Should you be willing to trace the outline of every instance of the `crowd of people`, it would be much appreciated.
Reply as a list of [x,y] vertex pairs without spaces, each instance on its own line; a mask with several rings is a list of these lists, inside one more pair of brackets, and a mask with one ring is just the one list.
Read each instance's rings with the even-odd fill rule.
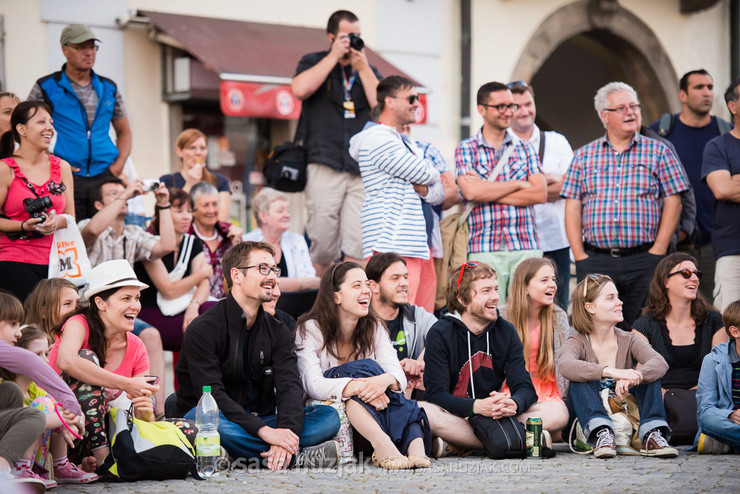
[[[610,82],[597,91],[593,102],[606,134],[574,152],[563,135],[537,127],[534,89],[525,81],[485,83],[477,92],[477,110],[484,122],[478,133],[457,145],[454,171],[434,146],[409,137],[420,101],[413,81],[396,75],[383,78],[351,40],[360,36],[360,21],[349,11],[336,11],[326,25],[330,49],[301,58],[291,88],[302,104],[303,141],[308,153],[307,232],[290,232],[289,196],[265,187],[253,198],[256,229],[246,233],[229,221],[229,179],[206,168],[207,138],[199,129],[185,129],[175,140],[181,169],[151,184],[121,174],[133,142],[123,100],[114,82],[92,71],[99,42],[88,26],[67,25],[60,39],[67,62],[60,71],[39,79],[26,101],[0,92],[0,435],[0,481],[22,481],[43,490],[62,482],[87,483],[107,474],[103,466],[111,450],[105,414],[115,406],[144,421],[173,420],[191,441],[195,435],[195,408],[206,386],[219,406],[221,445],[231,457],[260,460],[268,469],[337,466],[366,451],[374,465],[386,469],[428,468],[438,456],[483,452],[491,458],[524,457],[526,420],[541,418],[543,455],[554,455],[553,441],[604,459],[620,454],[667,458],[679,455],[675,445],[690,445],[701,453],[740,453],[740,293],[737,171],[740,167],[740,80],[733,81],[724,96],[735,127],[710,114],[714,81],[704,69],[688,72],[680,81],[683,111],[643,128],[638,94],[624,82]],[[77,228],[91,266],[84,286],[48,275],[55,231]],[[130,219],[129,200],[151,192],[156,205],[149,225]],[[631,398],[640,410],[632,431],[624,435],[619,408]],[[467,229],[465,260],[453,262],[446,239]],[[175,352],[176,393],[165,397],[165,351]],[[462,202],[467,206],[458,221],[441,225],[442,212]],[[578,277],[574,293],[568,293],[572,260]]]

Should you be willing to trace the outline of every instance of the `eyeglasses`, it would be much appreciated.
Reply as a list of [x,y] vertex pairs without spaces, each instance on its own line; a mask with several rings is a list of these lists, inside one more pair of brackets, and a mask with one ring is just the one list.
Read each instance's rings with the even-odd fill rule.
[[72,48],[76,51],[82,52],[90,50],[96,51],[97,52],[99,48],[99,46],[93,43],[94,44],[69,44],[65,45],[68,46]]
[[583,296],[585,300],[586,294],[587,296],[588,284],[589,280],[591,280],[598,283],[599,277],[598,275],[594,274],[589,274],[584,279],[584,283]]
[[704,273],[698,270],[682,269],[681,270],[668,274],[667,277],[669,277],[680,274],[684,279],[690,279],[695,274],[700,281]]
[[470,268],[474,268],[478,266],[479,262],[480,261],[468,261],[464,263],[463,263],[461,267],[457,287],[460,288],[460,286],[463,276],[465,268],[466,267]]
[[407,100],[410,105],[412,105],[419,101],[419,96],[416,94],[412,94],[414,95],[411,95],[406,98],[391,96],[391,98],[396,99],[402,99]]
[[264,264],[245,266],[247,267],[238,267],[235,269],[244,270],[256,267],[261,275],[266,276],[273,272],[278,278],[281,273],[281,268],[268,265],[263,263]]
[[631,104],[627,106],[620,106],[616,108],[606,108],[602,111],[614,112],[618,115],[624,115],[629,110],[636,113],[640,111],[641,105],[639,104]]
[[495,108],[501,115],[510,110],[513,113],[518,109],[520,105],[511,103],[513,104],[502,104],[496,105],[480,104],[487,108]]

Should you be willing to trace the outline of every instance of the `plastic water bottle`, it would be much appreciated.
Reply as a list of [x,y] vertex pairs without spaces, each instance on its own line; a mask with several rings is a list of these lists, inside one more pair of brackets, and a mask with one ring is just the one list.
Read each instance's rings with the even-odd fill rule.
[[196,424],[198,431],[195,442],[196,446],[196,451],[197,471],[201,478],[207,479],[219,474],[218,464],[220,456],[220,436],[218,432],[219,416],[219,410],[216,402],[212,395],[210,386],[203,386],[203,392],[196,409]]

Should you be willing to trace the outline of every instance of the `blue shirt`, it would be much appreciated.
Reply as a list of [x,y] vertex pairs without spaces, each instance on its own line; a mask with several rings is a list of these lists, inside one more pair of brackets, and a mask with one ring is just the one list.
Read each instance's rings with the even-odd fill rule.
[[[713,227],[711,239],[716,260],[725,256],[740,254],[740,207],[740,203],[716,200],[713,209]],[[740,174],[740,140],[728,133],[713,139],[706,145],[703,156],[702,179],[705,183],[707,175],[715,171],[726,170],[732,176]]]

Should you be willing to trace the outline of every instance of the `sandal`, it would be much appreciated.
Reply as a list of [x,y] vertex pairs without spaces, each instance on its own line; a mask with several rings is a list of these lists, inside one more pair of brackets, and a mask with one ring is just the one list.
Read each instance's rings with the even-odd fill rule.
[[372,462],[373,466],[379,467],[388,470],[394,470],[407,469],[414,468],[415,465],[405,456],[402,455],[380,459],[378,459],[376,454],[377,453],[373,452],[372,457]]
[[418,455],[408,455],[408,459],[412,464],[414,468],[430,468],[431,464],[430,459],[425,455],[420,456]]

